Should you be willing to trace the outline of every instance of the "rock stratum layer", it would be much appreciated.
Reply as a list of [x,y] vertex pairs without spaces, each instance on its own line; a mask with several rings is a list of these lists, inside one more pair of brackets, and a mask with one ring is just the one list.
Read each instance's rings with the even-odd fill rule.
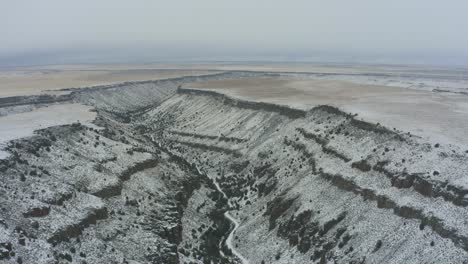
[[[76,90],[65,96],[57,97],[57,101],[73,101],[93,106],[97,110],[96,128],[78,123],[39,130],[34,136],[8,143],[9,158],[0,162],[0,262],[11,263],[241,263],[341,263],[467,263],[468,255],[468,174],[468,155],[465,150],[421,140],[413,135],[360,120],[331,106],[318,106],[308,111],[265,103],[244,101],[213,92],[181,88],[184,84],[209,79],[241,78],[265,73],[231,72],[222,74],[133,83]],[[53,97],[22,97],[0,102],[2,108],[13,108],[26,104],[46,104],[54,101]],[[233,233],[233,223],[224,216],[227,211],[239,224]]]

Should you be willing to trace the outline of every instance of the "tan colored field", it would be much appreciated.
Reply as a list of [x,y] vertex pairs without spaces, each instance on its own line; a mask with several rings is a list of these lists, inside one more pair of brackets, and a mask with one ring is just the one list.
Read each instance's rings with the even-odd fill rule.
[[428,74],[432,75],[447,74],[455,76],[466,73],[466,70],[456,69],[448,72],[443,69],[396,66],[395,67],[387,66],[341,65],[343,66],[308,63],[249,63],[245,64],[225,63],[195,63],[193,64],[107,64],[85,65],[60,65],[21,67],[9,69],[0,69],[0,97],[37,94],[43,93],[49,90],[78,87],[83,87],[131,81],[153,80],[191,75],[201,75],[232,70],[257,71],[284,72],[303,72],[349,74],[360,74],[364,73],[383,74],[391,73],[395,74],[416,72],[420,75]]
[[333,105],[352,113],[358,113],[361,118],[368,121],[379,122],[391,128],[395,127],[404,131],[409,131],[417,135],[429,138],[435,141],[457,144],[468,147],[466,136],[468,129],[468,96],[445,93],[437,93],[396,87],[358,84],[343,81],[315,80],[294,80],[287,78],[264,77],[266,78],[253,78],[225,81],[211,81],[194,84],[187,88],[214,90],[236,97],[251,100],[263,101],[288,105],[299,108],[306,109],[322,104]]
[[103,65],[99,66],[95,65],[72,65],[70,66],[61,66],[31,67],[0,71],[0,97],[37,94],[46,93],[54,93],[50,91],[66,88],[84,87],[132,81],[154,80],[161,79],[193,75],[203,75],[217,72],[204,70],[178,69],[173,70],[147,66],[143,65],[138,66],[120,65]]

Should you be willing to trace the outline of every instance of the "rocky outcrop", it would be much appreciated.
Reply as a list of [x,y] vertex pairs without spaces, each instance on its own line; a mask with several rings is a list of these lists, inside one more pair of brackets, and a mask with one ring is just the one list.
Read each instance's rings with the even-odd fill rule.
[[176,91],[181,94],[207,95],[219,99],[224,103],[230,106],[260,111],[275,112],[288,117],[292,118],[296,118],[305,117],[306,113],[305,111],[288,107],[286,106],[273,104],[269,103],[259,102],[254,102],[237,99],[235,99],[213,91],[202,90],[192,89],[180,88]]
[[42,104],[61,103],[73,100],[72,99],[72,96],[68,94],[64,95],[58,95],[60,96],[52,95],[40,95],[26,96],[22,96],[4,97],[0,98],[0,108],[17,106],[26,105],[37,105]]
[[50,206],[40,206],[36,207],[37,206],[30,208],[27,212],[23,213],[23,216],[26,217],[41,217],[46,216],[49,214],[50,210]]
[[264,214],[265,216],[269,216],[269,229],[271,230],[275,228],[276,226],[276,220],[281,216],[289,209],[290,209],[294,202],[298,197],[287,198],[282,196],[280,196],[267,203],[267,207],[265,212]]
[[89,211],[82,219],[78,219],[78,221],[74,221],[70,224],[66,224],[62,226],[51,235],[47,240],[50,243],[55,244],[63,241],[67,241],[71,238],[78,237],[82,233],[85,228],[90,226],[96,224],[98,220],[101,220],[107,218],[108,214],[107,208],[104,207]]

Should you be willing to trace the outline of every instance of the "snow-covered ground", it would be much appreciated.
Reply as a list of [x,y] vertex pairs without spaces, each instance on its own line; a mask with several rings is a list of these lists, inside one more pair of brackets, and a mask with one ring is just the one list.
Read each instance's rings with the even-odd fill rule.
[[468,92],[468,77],[462,74],[442,75],[427,75],[414,73],[408,74],[330,74],[325,74],[322,73],[318,74],[287,74],[290,76],[301,79],[331,80],[347,81],[359,84],[378,85],[397,87],[419,90],[432,91],[436,89],[453,92]]
[[[225,81],[209,81],[185,86],[191,88],[217,91],[240,99],[275,103],[302,109],[310,109],[319,105],[333,105],[347,112],[355,113],[364,120],[382,124],[388,127],[410,132],[427,140],[447,144],[458,145],[468,149],[468,142],[465,135],[468,130],[468,94],[459,93],[468,89],[468,81],[463,78],[446,79],[425,77],[413,77],[354,75],[288,74],[277,77],[257,77]],[[435,89],[446,90],[451,92],[432,91]]]
[[9,115],[0,117],[0,159],[4,159],[8,156],[7,152],[1,150],[8,141],[24,137],[31,136],[35,130],[52,126],[68,124],[76,122],[84,123],[94,120],[96,114],[90,111],[91,107],[79,104],[60,104],[41,108],[28,112]]

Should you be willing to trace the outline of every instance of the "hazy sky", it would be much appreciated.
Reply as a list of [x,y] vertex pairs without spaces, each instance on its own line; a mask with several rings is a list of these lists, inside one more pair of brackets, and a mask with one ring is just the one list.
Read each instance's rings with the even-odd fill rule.
[[166,0],[81,0],[77,1],[55,0],[0,0],[0,64],[55,62],[69,61],[91,62],[111,60],[120,61],[132,61],[216,59],[241,59],[340,60],[404,62],[408,61],[468,64],[468,0],[395,0],[389,1],[367,0],[290,0],[286,1],[264,0]]

